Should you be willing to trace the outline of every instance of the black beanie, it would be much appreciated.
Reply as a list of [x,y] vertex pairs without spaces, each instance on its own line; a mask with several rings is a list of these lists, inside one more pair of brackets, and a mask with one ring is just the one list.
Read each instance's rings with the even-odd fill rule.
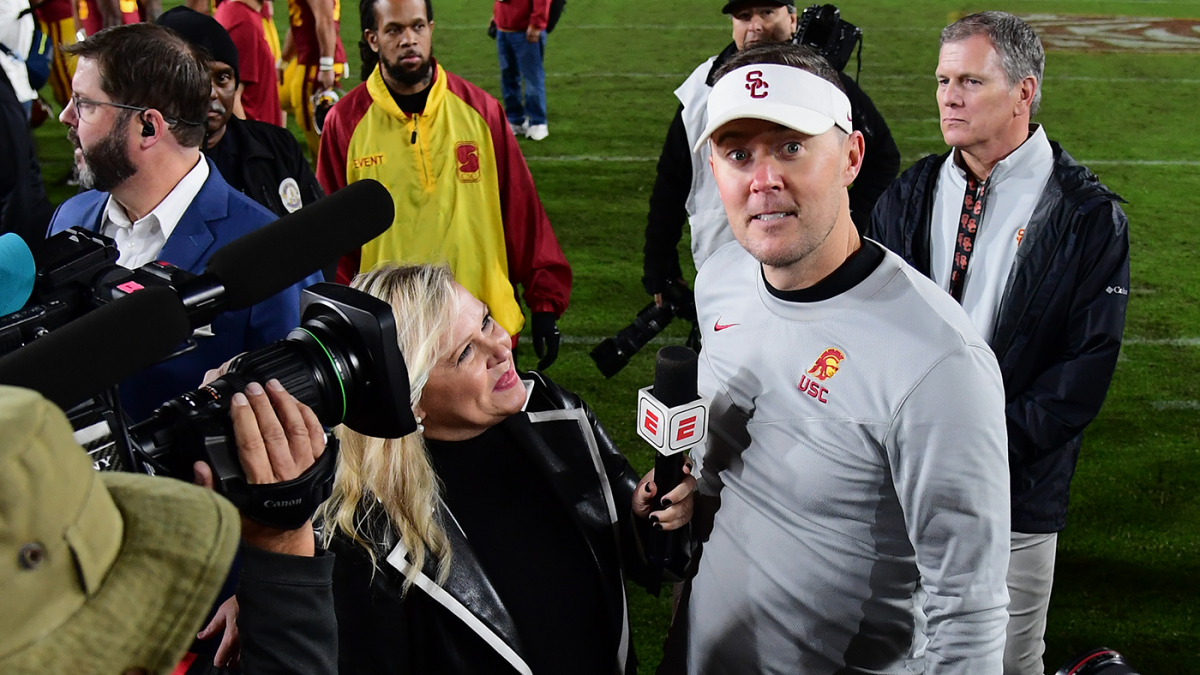
[[162,14],[155,23],[175,31],[189,43],[206,51],[213,60],[225,63],[233,69],[235,78],[240,82],[239,67],[239,59],[237,49],[225,28],[213,18],[184,6],[178,6]]

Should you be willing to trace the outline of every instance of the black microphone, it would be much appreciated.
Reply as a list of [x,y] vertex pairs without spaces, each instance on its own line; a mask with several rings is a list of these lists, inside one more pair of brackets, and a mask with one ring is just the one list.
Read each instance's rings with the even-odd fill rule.
[[178,296],[169,288],[155,287],[119,298],[20,349],[0,358],[0,384],[24,387],[38,391],[65,411],[171,354],[192,332],[188,317]]
[[194,326],[203,326],[222,311],[244,309],[269,298],[362,246],[385,232],[392,224],[394,217],[394,203],[386,188],[376,180],[366,179],[354,183],[295,212],[230,242],[212,255],[203,274],[179,286],[178,290]]
[[[669,346],[660,349],[657,355],[654,386],[639,391],[638,422],[638,433],[656,449],[654,482],[657,488],[655,510],[663,509],[662,498],[677,487],[684,478],[685,450],[703,441],[706,435],[708,404],[697,392],[698,355],[686,346]],[[676,532],[654,532],[648,545],[648,558],[650,563],[660,570],[673,563],[676,540]]]

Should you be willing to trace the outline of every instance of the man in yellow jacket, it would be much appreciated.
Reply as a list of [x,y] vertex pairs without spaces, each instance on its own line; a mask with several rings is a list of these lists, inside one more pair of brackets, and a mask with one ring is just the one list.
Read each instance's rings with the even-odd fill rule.
[[337,279],[342,283],[384,261],[448,262],[458,282],[488,305],[495,320],[515,338],[525,323],[513,286],[519,284],[532,315],[534,346],[544,369],[556,358],[560,339],[555,321],[568,306],[572,274],[538,196],[530,173],[500,104],[486,92],[441,68],[432,57],[432,8],[429,0],[377,0],[360,16],[365,38],[360,44],[366,81],[342,98],[325,119],[316,175],[328,194],[354,181],[372,177],[387,187],[395,202],[395,220],[389,230],[340,262]]

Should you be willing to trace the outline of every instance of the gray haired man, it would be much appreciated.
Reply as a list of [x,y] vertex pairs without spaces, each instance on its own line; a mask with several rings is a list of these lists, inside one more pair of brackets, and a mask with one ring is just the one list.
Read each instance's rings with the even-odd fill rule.
[[1070,483],[1080,451],[1082,432],[1099,412],[1112,378],[1122,338],[1129,283],[1128,224],[1117,197],[1056,143],[1049,141],[1042,126],[1029,123],[1040,103],[1045,52],[1030,26],[1005,12],[985,12],[963,18],[943,30],[937,72],[937,97],[943,138],[953,151],[922,159],[900,177],[877,203],[868,233],[932,279],[958,301],[996,354],[1004,381],[1012,508],[1011,560],[1007,579],[1011,600],[1004,662],[1006,675],[1040,675],[1058,532],[1065,527]]

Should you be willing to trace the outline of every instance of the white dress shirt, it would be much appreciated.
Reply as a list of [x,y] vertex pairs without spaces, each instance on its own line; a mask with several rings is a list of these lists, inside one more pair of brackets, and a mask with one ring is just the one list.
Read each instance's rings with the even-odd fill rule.
[[135,222],[131,222],[123,207],[110,195],[105,210],[101,228],[103,234],[115,240],[120,254],[118,264],[129,269],[135,269],[155,260],[181,218],[207,180],[210,171],[207,160],[201,155],[196,165],[181,179],[167,196],[148,214]]
[[[985,183],[982,217],[969,261],[962,296],[962,305],[979,334],[990,343],[995,327],[997,311],[1027,225],[1053,170],[1053,152],[1041,125],[1031,125],[1033,132],[1023,144],[995,166]],[[957,149],[943,164],[939,173],[931,223],[930,252],[930,271],[932,279],[945,290],[949,291],[952,264],[966,187],[966,171],[957,163]]]

